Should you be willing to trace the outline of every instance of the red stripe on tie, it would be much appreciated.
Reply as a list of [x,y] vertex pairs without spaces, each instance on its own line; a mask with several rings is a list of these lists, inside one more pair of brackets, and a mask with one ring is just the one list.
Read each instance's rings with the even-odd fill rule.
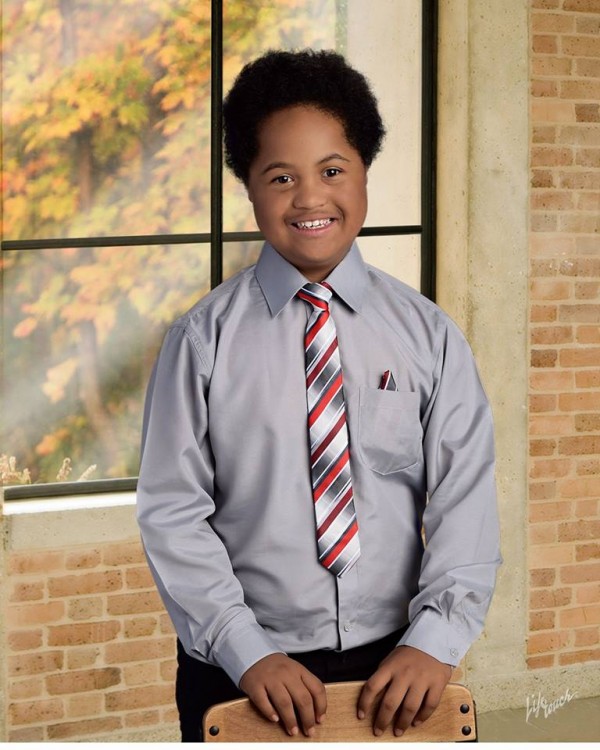
[[337,376],[323,395],[320,400],[313,409],[309,415],[308,421],[309,427],[313,426],[315,422],[335,396],[342,386],[342,373],[341,369]]
[[326,310],[328,307],[328,303],[317,296],[310,294],[301,289],[297,294],[302,299],[307,302],[318,307],[323,310]]
[[313,495],[315,504],[341,472],[349,460],[349,453],[348,448],[345,448],[339,459],[336,462],[325,477],[321,480],[318,486],[313,488]]
[[356,518],[343,536],[326,557],[322,560],[322,564],[326,567],[330,567],[340,555],[347,545],[357,532],[358,528]]
[[325,450],[333,440],[347,420],[346,419],[345,412],[343,412],[337,422],[328,434],[327,436],[311,455],[311,464],[313,467]]
[[346,492],[322,524],[317,530],[317,538],[320,539],[338,516],[347,505],[348,501],[352,499],[352,487],[350,486]]
[[321,356],[321,358],[307,377],[306,384],[307,388],[309,388],[319,374],[325,367],[329,361],[332,353],[334,352],[338,345],[337,339],[335,338],[325,352]]

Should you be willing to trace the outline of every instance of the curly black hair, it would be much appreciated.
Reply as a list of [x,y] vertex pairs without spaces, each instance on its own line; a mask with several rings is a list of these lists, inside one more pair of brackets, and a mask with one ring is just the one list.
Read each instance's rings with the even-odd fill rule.
[[245,66],[239,74],[224,101],[224,127],[225,161],[234,174],[247,185],[250,167],[258,152],[258,130],[261,122],[274,112],[297,105],[310,105],[332,115],[342,123],[348,142],[358,151],[366,167],[370,165],[379,151],[385,134],[384,126],[378,110],[377,101],[365,77],[347,64],[342,55],[332,51],[316,51],[308,49],[300,51],[271,51]]

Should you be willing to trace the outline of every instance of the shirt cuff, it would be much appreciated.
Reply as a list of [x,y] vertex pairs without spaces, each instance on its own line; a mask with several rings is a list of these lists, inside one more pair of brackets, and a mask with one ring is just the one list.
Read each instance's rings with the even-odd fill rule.
[[258,623],[250,623],[240,629],[222,636],[214,643],[211,652],[211,659],[221,667],[228,675],[235,685],[239,687],[239,683],[244,673],[254,664],[264,657],[274,653],[285,653],[267,634]]
[[439,613],[431,608],[426,608],[419,613],[410,624],[407,630],[400,640],[398,644],[414,647],[432,656],[441,662],[454,667],[457,666],[470,647],[471,643],[464,633],[458,632],[455,626]]

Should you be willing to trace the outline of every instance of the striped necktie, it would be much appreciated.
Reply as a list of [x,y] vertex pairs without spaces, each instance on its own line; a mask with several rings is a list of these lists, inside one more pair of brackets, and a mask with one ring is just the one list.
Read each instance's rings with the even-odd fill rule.
[[333,291],[327,284],[307,283],[296,295],[313,307],[308,321],[305,336],[306,377],[312,487],[317,533],[317,549],[320,563],[337,576],[342,576],[356,561],[360,554],[357,522],[354,504],[349,459],[349,450],[341,366],[335,324],[328,308]]

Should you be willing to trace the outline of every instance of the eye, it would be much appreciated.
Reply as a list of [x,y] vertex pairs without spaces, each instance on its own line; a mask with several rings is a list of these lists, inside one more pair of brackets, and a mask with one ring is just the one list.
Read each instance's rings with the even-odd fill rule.
[[274,183],[284,185],[289,184],[292,180],[292,179],[289,175],[285,174],[273,178],[272,183]]
[[334,177],[342,173],[341,169],[337,167],[330,167],[324,170],[324,175],[327,177]]

